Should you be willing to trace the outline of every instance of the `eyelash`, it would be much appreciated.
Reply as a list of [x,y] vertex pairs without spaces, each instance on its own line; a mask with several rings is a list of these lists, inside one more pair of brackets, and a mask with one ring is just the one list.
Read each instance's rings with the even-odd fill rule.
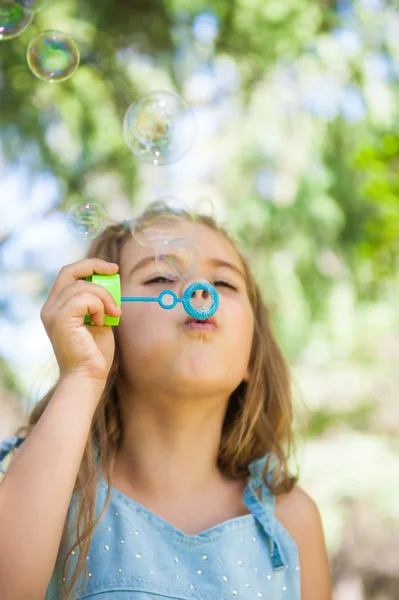
[[[165,277],[159,276],[158,277],[151,279],[144,284],[161,283],[160,279],[163,282],[168,282],[173,283],[177,280],[172,280]],[[222,280],[216,280],[213,284],[215,287],[219,284],[231,289],[234,291],[238,291],[236,287]]]

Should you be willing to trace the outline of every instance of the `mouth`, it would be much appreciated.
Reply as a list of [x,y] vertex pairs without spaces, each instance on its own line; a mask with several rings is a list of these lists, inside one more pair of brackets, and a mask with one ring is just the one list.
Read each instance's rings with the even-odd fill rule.
[[211,331],[216,330],[217,326],[215,318],[211,317],[203,320],[195,319],[191,317],[188,317],[185,322],[184,325],[185,328],[196,330]]

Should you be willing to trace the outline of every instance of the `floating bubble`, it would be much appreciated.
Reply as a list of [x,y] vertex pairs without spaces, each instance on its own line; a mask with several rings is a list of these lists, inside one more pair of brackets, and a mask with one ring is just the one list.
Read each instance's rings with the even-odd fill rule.
[[161,165],[177,161],[192,147],[197,133],[197,124],[193,111],[185,101],[178,95],[167,92],[154,92],[143,97],[139,101],[128,108],[125,114],[123,124],[123,132],[126,143],[133,153],[144,160],[154,165]]
[[0,0],[0,41],[11,39],[19,35],[31,24],[33,17],[32,13],[26,10],[19,4],[17,2],[5,0]]
[[16,0],[19,5],[20,5],[27,10],[31,12],[38,12],[51,2],[51,0]]
[[40,33],[31,41],[28,47],[27,56],[28,64],[33,74],[40,79],[47,82],[61,82],[70,78],[76,71],[79,65],[80,59],[79,49],[75,41],[67,35],[53,30],[49,30]]
[[77,203],[68,211],[68,217],[75,234],[85,239],[92,239],[102,232],[105,227],[106,221],[106,217],[105,212],[102,206],[94,202],[92,203]]
[[189,208],[184,202],[173,196],[165,196],[160,198],[154,203],[153,208],[149,213],[144,216],[132,220],[130,226],[131,231],[134,238],[139,244],[146,247],[155,245],[176,238],[185,238],[192,239],[195,233],[194,222],[192,215]]
[[156,248],[155,259],[158,270],[162,276],[173,280],[182,279],[186,281],[194,273],[197,268],[198,260],[198,252],[195,246],[191,240],[182,238],[177,238],[159,244]]

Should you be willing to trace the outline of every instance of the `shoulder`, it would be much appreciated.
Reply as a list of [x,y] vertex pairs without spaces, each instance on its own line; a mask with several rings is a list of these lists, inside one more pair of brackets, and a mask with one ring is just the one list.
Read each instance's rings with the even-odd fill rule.
[[299,486],[295,485],[290,493],[280,495],[276,499],[276,508],[275,515],[297,544],[301,574],[301,597],[305,600],[331,600],[331,587],[327,552],[325,542],[321,516],[316,502]]
[[313,523],[321,518],[316,502],[301,488],[295,484],[290,492],[282,494],[276,497],[276,516],[284,525],[287,524],[294,529],[296,534],[307,524]]

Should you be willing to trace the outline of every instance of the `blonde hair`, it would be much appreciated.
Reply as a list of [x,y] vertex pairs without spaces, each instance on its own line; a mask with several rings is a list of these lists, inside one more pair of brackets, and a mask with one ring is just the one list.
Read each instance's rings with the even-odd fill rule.
[[[287,462],[294,446],[292,393],[289,369],[273,334],[270,315],[247,262],[229,233],[210,216],[194,215],[196,221],[223,235],[231,244],[241,259],[246,276],[248,293],[254,316],[254,332],[249,365],[251,375],[248,383],[242,382],[231,395],[224,420],[219,451],[218,464],[222,473],[231,478],[241,478],[249,474],[249,464],[269,452],[263,474],[265,484],[275,496],[291,491],[298,478],[289,475]],[[74,488],[77,500],[76,541],[69,549],[62,566],[62,600],[70,600],[79,579],[84,573],[84,581],[78,593],[85,587],[88,580],[88,572],[86,560],[94,530],[109,504],[111,488],[111,477],[116,454],[122,433],[122,427],[116,384],[119,366],[117,332],[114,327],[116,346],[114,361],[103,393],[95,413]],[[124,223],[109,225],[91,244],[86,257],[97,257],[119,264],[121,249],[131,236],[131,229]],[[56,383],[35,406],[28,418],[28,424],[18,430],[17,435],[29,435],[50,402],[55,389]],[[108,485],[108,491],[103,509],[95,520],[96,486],[102,473]],[[66,583],[67,563],[72,551],[79,547],[79,555],[71,580]],[[153,215],[160,215],[160,207],[153,203],[139,216],[138,223],[150,222]],[[276,461],[269,482],[266,476],[270,472],[273,455]],[[167,215],[171,210],[162,206],[161,214]],[[62,536],[66,534],[68,522],[67,518]]]

